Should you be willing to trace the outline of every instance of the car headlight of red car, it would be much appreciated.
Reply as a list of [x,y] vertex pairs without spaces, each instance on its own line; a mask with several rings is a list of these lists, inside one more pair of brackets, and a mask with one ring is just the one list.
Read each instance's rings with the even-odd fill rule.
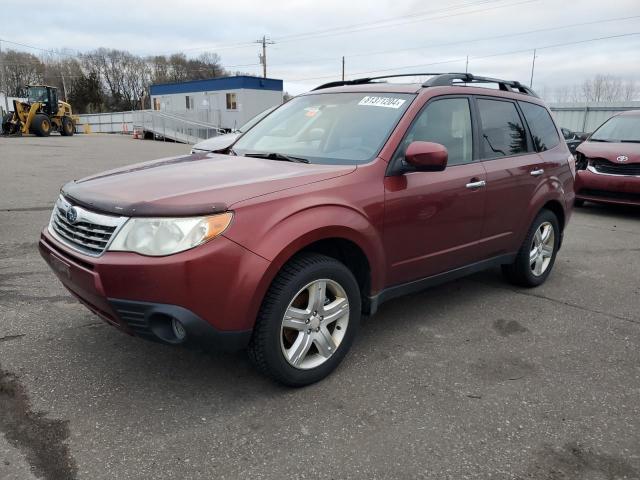
[[109,247],[109,251],[127,251],[152,256],[166,256],[190,249],[207,242],[222,234],[230,224],[233,217],[231,211],[222,214],[200,217],[176,218],[130,218],[118,233]]

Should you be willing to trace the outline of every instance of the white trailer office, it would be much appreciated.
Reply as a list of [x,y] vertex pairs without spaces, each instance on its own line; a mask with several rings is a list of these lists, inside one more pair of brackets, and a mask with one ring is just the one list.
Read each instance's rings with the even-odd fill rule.
[[191,119],[210,123],[224,129],[231,129],[239,127],[254,116],[266,109],[282,103],[283,99],[283,84],[282,80],[249,76],[235,76],[182,82],[178,83],[156,84],[151,86],[150,90],[152,109],[157,110]]

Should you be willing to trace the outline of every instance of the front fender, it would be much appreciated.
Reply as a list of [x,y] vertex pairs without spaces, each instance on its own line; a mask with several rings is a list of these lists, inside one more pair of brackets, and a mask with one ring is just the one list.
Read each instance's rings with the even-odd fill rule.
[[[238,220],[243,219],[243,224],[234,226],[224,235],[270,262],[251,299],[251,311],[257,315],[263,298],[272,282],[285,263],[300,250],[318,241],[335,238],[347,240],[355,244],[363,251],[369,262],[371,277],[371,287],[373,292],[381,290],[383,282],[384,251],[381,241],[381,236],[377,229],[363,213],[347,206],[324,204],[320,206],[305,208],[273,222],[247,212],[237,215]],[[252,229],[247,230],[244,226],[253,223]]]

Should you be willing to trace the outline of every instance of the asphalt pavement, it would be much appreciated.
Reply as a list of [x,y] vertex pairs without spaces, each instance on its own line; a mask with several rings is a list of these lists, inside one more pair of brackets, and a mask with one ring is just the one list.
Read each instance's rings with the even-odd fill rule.
[[0,139],[0,478],[4,480],[147,479],[490,479],[640,479],[640,210],[589,205],[575,211],[552,274],[544,286],[527,291],[505,283],[496,269],[384,304],[376,316],[364,320],[359,338],[340,368],[324,381],[303,389],[287,389],[256,374],[244,354],[214,354],[160,345],[124,335],[94,316],[67,293],[37,253],[38,233],[47,222],[60,186],[69,179],[143,160],[186,153],[189,146],[104,135]]

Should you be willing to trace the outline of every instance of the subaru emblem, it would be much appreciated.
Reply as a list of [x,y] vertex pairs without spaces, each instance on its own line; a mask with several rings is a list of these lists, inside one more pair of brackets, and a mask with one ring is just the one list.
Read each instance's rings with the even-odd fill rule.
[[77,221],[78,215],[77,211],[75,207],[70,207],[66,212],[66,217],[67,221],[71,224],[73,224]]
[[624,155],[620,155],[622,156],[618,156],[617,159],[618,162],[626,162],[628,161],[628,157]]

